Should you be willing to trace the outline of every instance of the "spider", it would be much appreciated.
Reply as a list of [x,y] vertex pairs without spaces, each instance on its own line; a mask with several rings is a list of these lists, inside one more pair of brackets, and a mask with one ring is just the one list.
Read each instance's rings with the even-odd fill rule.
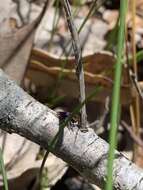
[[[58,111],[57,114],[59,118],[61,124],[63,122],[70,117],[71,113],[70,112],[62,111]],[[79,118],[77,115],[73,117],[72,118],[68,123],[68,128],[69,126],[72,130],[73,127],[79,127]]]

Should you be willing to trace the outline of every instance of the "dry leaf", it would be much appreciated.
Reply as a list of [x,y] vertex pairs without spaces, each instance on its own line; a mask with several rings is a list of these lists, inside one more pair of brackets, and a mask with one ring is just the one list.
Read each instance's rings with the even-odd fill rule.
[[[77,98],[78,92],[78,85],[75,73],[75,66],[74,62],[75,60],[73,56],[68,58],[62,57],[60,58],[38,49],[34,49],[32,52],[31,63],[27,73],[28,78],[35,83],[37,87],[39,87],[41,92],[41,88],[47,89],[47,93],[49,87],[54,85],[61,73],[63,77],[60,81],[60,84],[57,90],[59,96],[65,96],[75,98]],[[83,56],[84,67],[85,71],[86,91],[87,97],[95,89],[97,85],[104,87],[102,91],[96,95],[95,99],[99,101],[103,102],[106,96],[111,94],[113,82],[113,71],[115,62],[115,58],[112,54],[108,52],[103,51],[101,52],[97,52],[91,55]],[[128,104],[131,100],[131,96],[128,84],[126,82],[128,78],[124,77],[124,81],[122,81],[122,98],[123,104]]]
[[0,50],[0,58],[1,56],[0,63],[0,67],[4,69],[6,73],[10,75],[12,78],[16,80],[18,84],[20,84],[23,78],[28,62],[29,57],[31,50],[33,42],[33,39],[35,31],[34,29],[35,25],[35,20],[34,22],[25,26],[21,28],[16,30],[14,33],[6,35],[1,35],[0,38],[0,45],[1,43]]

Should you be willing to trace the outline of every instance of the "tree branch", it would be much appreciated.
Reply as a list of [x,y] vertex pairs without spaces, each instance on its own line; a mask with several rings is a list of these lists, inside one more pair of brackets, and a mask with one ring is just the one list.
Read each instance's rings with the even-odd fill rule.
[[[59,120],[56,116],[56,113],[47,107],[38,102],[25,92],[13,82],[0,70],[0,110],[1,108],[0,117],[0,128],[8,132],[12,133],[16,133],[40,145],[44,148],[48,150],[48,146],[59,130]],[[96,184],[102,188],[106,179],[106,169],[108,149],[109,147],[107,143],[95,134],[91,128],[87,133],[83,133],[76,127],[71,130],[65,127],[61,134],[58,138],[57,142],[51,151],[57,156],[64,160],[78,171],[87,179],[92,183]],[[127,159],[120,153],[116,151],[114,165],[114,188],[120,190],[130,189],[143,190],[143,170],[139,169],[137,166]]]

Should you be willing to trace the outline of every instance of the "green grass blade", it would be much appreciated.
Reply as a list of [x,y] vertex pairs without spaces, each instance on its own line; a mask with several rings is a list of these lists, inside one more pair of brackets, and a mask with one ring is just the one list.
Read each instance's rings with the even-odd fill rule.
[[90,9],[88,14],[83,21],[79,29],[78,28],[78,33],[80,33],[87,21],[90,17],[91,15],[92,17],[93,12],[98,10],[104,3],[106,0],[102,0],[98,5],[96,5],[98,0],[95,0],[92,5]]
[[56,6],[53,20],[52,27],[51,36],[48,44],[48,48],[50,49],[52,44],[54,35],[56,31],[57,26],[60,18],[59,13],[59,0],[57,0],[55,1],[56,5],[54,6]]
[[112,190],[113,188],[113,163],[115,155],[114,156],[114,151],[116,147],[116,137],[118,124],[119,114],[120,96],[121,77],[122,69],[122,57],[124,52],[124,48],[125,30],[125,24],[127,8],[127,4],[128,0],[123,0],[121,1],[120,2],[120,13],[119,26],[118,39],[117,54],[117,58],[115,70],[115,82],[113,88],[112,109],[111,107],[111,120],[110,139],[109,156],[108,158],[107,175],[106,190]]
[[0,173],[1,173],[3,178],[3,182],[5,190],[8,190],[8,185],[6,173],[4,164],[2,152],[1,147],[0,149]]

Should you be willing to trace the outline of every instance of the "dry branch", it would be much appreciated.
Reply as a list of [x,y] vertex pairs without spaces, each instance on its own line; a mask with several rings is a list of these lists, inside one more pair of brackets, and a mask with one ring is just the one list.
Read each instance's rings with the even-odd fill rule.
[[[15,133],[25,137],[30,140],[40,145],[48,150],[48,146],[57,133],[59,129],[59,121],[55,114],[55,112],[45,106],[41,104],[30,96],[19,87],[12,81],[0,70],[0,110],[1,108],[0,117],[0,128],[8,132]],[[83,175],[87,179],[94,184],[98,185],[102,188],[106,179],[106,171],[107,155],[109,146],[106,142],[96,135],[91,128],[87,133],[83,133],[75,127],[72,131],[65,127],[64,130],[61,134],[55,146],[52,151],[55,155],[59,157],[68,163]],[[139,169],[137,166],[127,159],[120,153],[116,151],[116,158],[114,162],[114,189],[125,190],[130,189],[139,190],[143,190],[143,170]]]

